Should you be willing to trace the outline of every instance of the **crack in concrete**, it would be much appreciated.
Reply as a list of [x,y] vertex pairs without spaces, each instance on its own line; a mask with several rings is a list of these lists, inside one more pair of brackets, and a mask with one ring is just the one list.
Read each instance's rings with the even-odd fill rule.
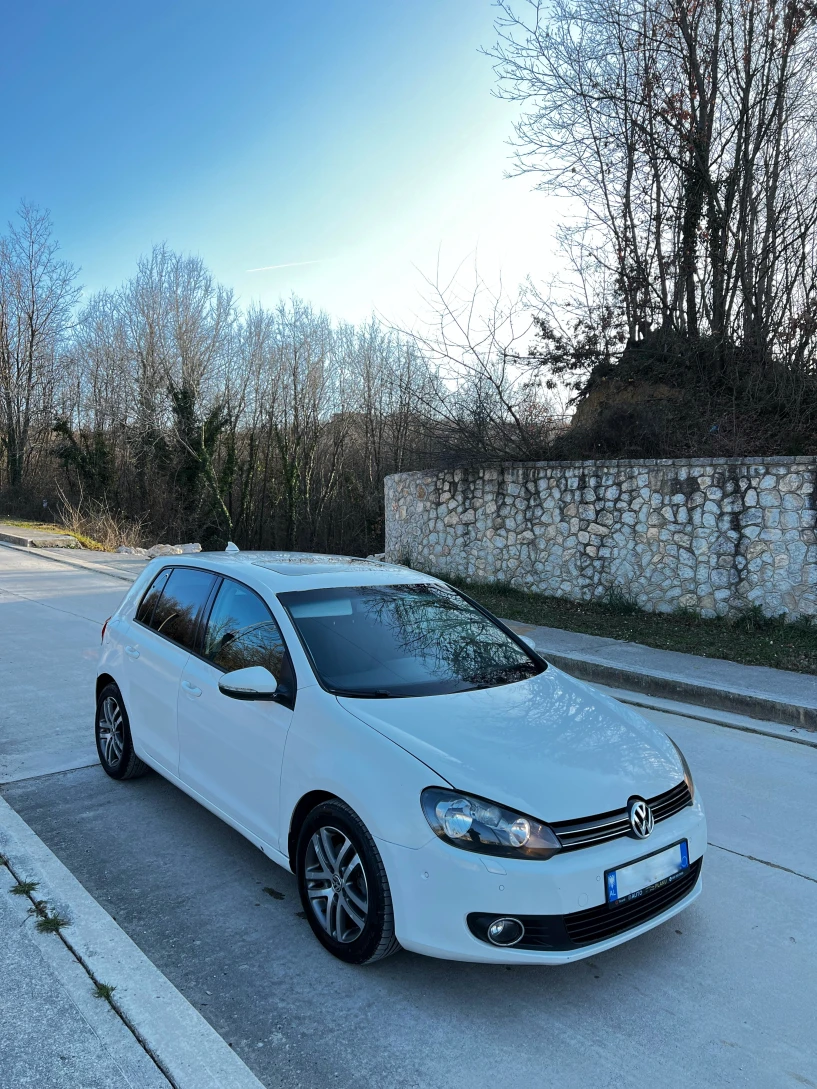
[[61,775],[80,770],[84,770],[93,767],[100,767],[99,760],[91,763],[77,765],[73,765],[63,768],[59,768],[49,771],[43,771],[33,775],[26,775],[16,778],[0,778],[0,794],[4,787],[49,777],[55,775]]
[[794,875],[811,882],[817,884],[817,878],[802,873],[782,865],[731,849],[721,846],[708,840],[708,845],[717,849],[778,870]]
[[7,594],[19,600],[37,604],[43,607],[64,613],[71,616],[87,621],[101,628],[101,622],[97,620],[58,606],[50,604],[38,598],[32,597],[18,591],[10,590],[8,587],[0,586],[0,592]]

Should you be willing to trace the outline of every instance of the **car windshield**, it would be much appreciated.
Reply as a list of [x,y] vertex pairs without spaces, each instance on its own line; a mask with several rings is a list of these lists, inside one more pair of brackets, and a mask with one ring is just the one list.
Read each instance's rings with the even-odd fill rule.
[[378,698],[417,696],[465,691],[508,684],[541,673],[545,664],[530,654],[492,620],[455,591],[441,584],[415,584],[333,588],[282,593],[277,596],[288,612],[323,686],[338,695]]

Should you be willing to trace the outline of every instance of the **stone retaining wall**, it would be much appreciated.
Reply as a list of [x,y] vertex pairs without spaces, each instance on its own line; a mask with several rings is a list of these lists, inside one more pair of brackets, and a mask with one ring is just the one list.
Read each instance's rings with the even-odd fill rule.
[[815,533],[817,457],[779,457],[762,459],[546,462],[398,474],[386,479],[386,558],[438,573],[455,575],[476,581],[505,581],[523,589],[581,600],[599,599],[619,592],[651,612],[686,607],[707,616],[734,614],[756,604],[768,615],[817,615],[817,537]]

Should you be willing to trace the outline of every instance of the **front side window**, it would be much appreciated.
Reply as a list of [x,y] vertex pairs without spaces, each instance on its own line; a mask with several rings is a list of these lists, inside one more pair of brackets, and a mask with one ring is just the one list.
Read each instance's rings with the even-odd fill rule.
[[544,664],[516,642],[489,617],[448,586],[426,583],[403,585],[335,588],[286,592],[278,595],[300,636],[323,686],[337,695],[376,697],[416,696],[466,691],[519,681],[543,672]]
[[155,631],[189,649],[194,649],[199,620],[214,583],[215,576],[199,569],[184,567],[170,569],[169,578],[156,604],[148,624]]
[[227,672],[252,666],[265,666],[280,682],[283,678],[286,649],[279,629],[268,607],[253,590],[226,578],[218,593],[209,618],[205,639],[204,656],[219,668]]

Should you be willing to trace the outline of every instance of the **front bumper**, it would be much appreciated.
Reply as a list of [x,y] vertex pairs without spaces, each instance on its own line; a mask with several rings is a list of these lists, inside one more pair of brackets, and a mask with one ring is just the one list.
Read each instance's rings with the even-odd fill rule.
[[561,853],[544,862],[497,858],[458,850],[434,836],[420,849],[414,850],[377,840],[391,886],[397,938],[405,949],[445,959],[503,964],[563,964],[594,955],[641,934],[674,916],[699,896],[702,887],[700,876],[689,893],[656,916],[602,941],[568,950],[524,950],[495,947],[474,936],[468,927],[467,916],[476,912],[513,916],[564,916],[605,904],[604,872],[686,839],[688,843],[690,865],[702,858],[706,848],[706,822],[699,796],[693,804],[656,826],[648,841],[625,837],[592,847]]

